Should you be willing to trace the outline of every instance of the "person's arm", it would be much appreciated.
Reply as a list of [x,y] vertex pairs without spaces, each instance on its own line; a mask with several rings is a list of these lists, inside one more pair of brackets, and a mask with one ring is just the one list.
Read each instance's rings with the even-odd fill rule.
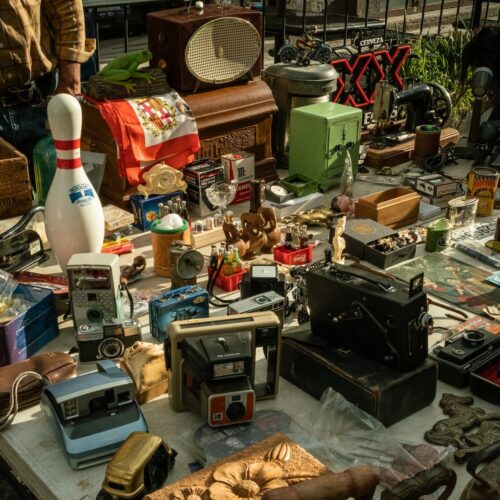
[[59,79],[55,93],[69,93],[75,95],[80,93],[80,64],[87,61],[92,53],[85,50],[85,28],[83,7],[82,0],[45,0],[43,3],[44,13],[48,17],[53,35],[53,40],[58,61]]

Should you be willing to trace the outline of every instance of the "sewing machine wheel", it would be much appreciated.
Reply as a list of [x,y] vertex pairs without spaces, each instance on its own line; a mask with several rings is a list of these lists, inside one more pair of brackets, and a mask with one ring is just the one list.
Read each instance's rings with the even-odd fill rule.
[[432,89],[432,101],[431,108],[428,113],[429,122],[437,125],[442,128],[445,128],[451,118],[452,106],[451,98],[447,90],[438,83],[431,82],[427,84]]

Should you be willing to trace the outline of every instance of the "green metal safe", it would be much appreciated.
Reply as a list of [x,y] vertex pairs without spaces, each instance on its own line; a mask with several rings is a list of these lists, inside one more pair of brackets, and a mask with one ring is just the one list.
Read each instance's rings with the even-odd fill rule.
[[322,102],[293,109],[291,112],[289,165],[290,175],[297,174],[304,174],[318,182],[320,191],[324,192],[334,185],[340,182],[344,168],[347,151],[350,153],[354,175],[356,175],[359,157],[359,146],[361,129],[362,113],[360,109],[330,102]]

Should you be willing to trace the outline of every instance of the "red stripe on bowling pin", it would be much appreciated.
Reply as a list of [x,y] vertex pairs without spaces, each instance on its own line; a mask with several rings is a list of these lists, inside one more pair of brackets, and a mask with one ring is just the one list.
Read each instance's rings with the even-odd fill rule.
[[76,139],[74,140],[54,140],[54,145],[56,149],[57,158],[56,163],[57,168],[66,169],[74,169],[78,168],[82,166],[80,155],[80,139]]

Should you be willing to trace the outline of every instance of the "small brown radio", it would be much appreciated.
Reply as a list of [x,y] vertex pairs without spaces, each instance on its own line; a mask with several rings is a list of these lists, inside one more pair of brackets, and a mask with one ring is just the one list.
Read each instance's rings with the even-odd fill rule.
[[233,6],[223,9],[215,5],[205,5],[203,13],[199,14],[195,11],[188,12],[183,8],[169,9],[148,14],[148,46],[153,55],[152,65],[161,67],[166,64],[168,79],[171,86],[178,91],[196,92],[199,88],[204,89],[246,79],[252,79],[260,75],[262,64],[261,50],[262,38],[262,17],[260,12],[251,9]]

